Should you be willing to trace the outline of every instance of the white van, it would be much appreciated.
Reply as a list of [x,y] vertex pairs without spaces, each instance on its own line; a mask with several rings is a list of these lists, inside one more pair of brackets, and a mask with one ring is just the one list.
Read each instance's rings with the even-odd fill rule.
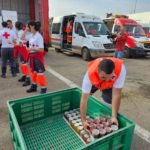
[[[101,56],[109,56],[113,54],[115,50],[113,45],[110,39],[107,38],[107,35],[108,29],[100,18],[95,16],[86,15],[82,13],[78,13],[67,16],[59,17],[54,17],[53,19],[51,35],[51,41],[52,47],[53,47],[58,51],[67,51],[75,53],[82,55],[83,59],[86,60],[90,60],[91,58],[95,58]],[[73,22],[72,40],[71,44],[67,43],[66,34],[67,34],[65,30],[64,29],[66,28],[68,20],[72,20]],[[95,31],[94,33],[90,32],[88,31]]]

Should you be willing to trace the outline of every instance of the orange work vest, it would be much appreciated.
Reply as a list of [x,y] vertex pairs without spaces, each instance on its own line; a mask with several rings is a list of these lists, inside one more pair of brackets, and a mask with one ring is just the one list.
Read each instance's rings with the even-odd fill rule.
[[99,59],[97,59],[93,61],[88,64],[88,76],[90,81],[92,85],[101,90],[103,90],[107,89],[112,88],[114,83],[118,78],[120,74],[123,62],[122,60],[114,58],[108,58],[106,59],[109,59],[113,61],[115,65],[115,67],[114,72],[116,76],[115,79],[110,80],[105,82],[100,79],[98,72],[98,67],[102,60],[105,59],[107,58],[98,58]]

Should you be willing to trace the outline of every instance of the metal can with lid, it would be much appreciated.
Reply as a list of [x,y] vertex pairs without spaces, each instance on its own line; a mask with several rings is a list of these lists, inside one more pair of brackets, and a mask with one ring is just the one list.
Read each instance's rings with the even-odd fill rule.
[[73,126],[75,131],[77,132],[77,131],[79,124],[80,123],[75,123],[74,126]]
[[73,118],[74,117],[69,117],[68,121],[69,121],[70,124],[72,124]]
[[67,120],[67,114],[69,114],[69,112],[67,110],[64,114],[64,116]]
[[72,127],[73,129],[75,124],[76,124],[76,120],[73,120],[71,125]]
[[81,130],[79,135],[81,135],[79,136],[83,138],[84,134],[87,134],[85,130]]
[[112,128],[108,127],[106,127],[105,130],[106,130],[106,134],[110,134],[112,132]]
[[91,137],[90,139],[89,137],[86,141],[87,144],[91,143],[92,141]]
[[87,123],[89,124],[93,123],[93,120],[89,118],[88,120],[87,118]]
[[81,119],[77,119],[77,122],[80,123],[82,122]]
[[71,110],[68,112],[71,114],[74,112]]
[[117,131],[118,130],[118,126],[116,125],[111,125],[112,132],[113,131]]
[[111,124],[107,121],[105,122],[103,122],[104,127],[109,127],[110,125]]
[[69,118],[73,116],[69,113],[66,115],[66,118],[69,122]]
[[98,129],[103,129],[104,127],[104,125],[103,124],[99,124],[95,127]]
[[93,129],[92,132],[92,136],[95,138],[99,138],[100,137],[100,133],[98,129]]
[[100,137],[104,136],[106,134],[106,130],[104,129],[99,129]]
[[84,134],[83,137],[83,141],[84,139],[85,143],[90,136],[88,134]]
[[72,114],[73,117],[77,115],[76,114],[74,111]]
[[77,133],[80,134],[80,133],[83,129],[83,126],[79,125],[77,128]]
[[73,119],[76,120],[79,118],[77,116],[73,116]]

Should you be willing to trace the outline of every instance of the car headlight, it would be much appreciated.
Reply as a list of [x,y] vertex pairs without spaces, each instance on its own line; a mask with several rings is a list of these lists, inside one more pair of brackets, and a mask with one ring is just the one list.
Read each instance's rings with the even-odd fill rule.
[[134,44],[135,42],[136,47],[141,47],[142,49],[143,45],[143,44],[139,42],[135,41]]
[[92,41],[93,44],[95,48],[102,48],[102,46],[101,42],[96,41]]

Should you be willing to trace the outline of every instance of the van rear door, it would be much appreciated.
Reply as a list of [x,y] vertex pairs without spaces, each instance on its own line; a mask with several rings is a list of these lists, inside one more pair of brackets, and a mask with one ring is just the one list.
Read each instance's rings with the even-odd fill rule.
[[52,24],[52,29],[51,33],[52,33],[51,41],[52,47],[56,48],[61,49],[62,41],[61,33],[62,31],[61,32],[62,26],[62,18],[58,17],[55,17]]

